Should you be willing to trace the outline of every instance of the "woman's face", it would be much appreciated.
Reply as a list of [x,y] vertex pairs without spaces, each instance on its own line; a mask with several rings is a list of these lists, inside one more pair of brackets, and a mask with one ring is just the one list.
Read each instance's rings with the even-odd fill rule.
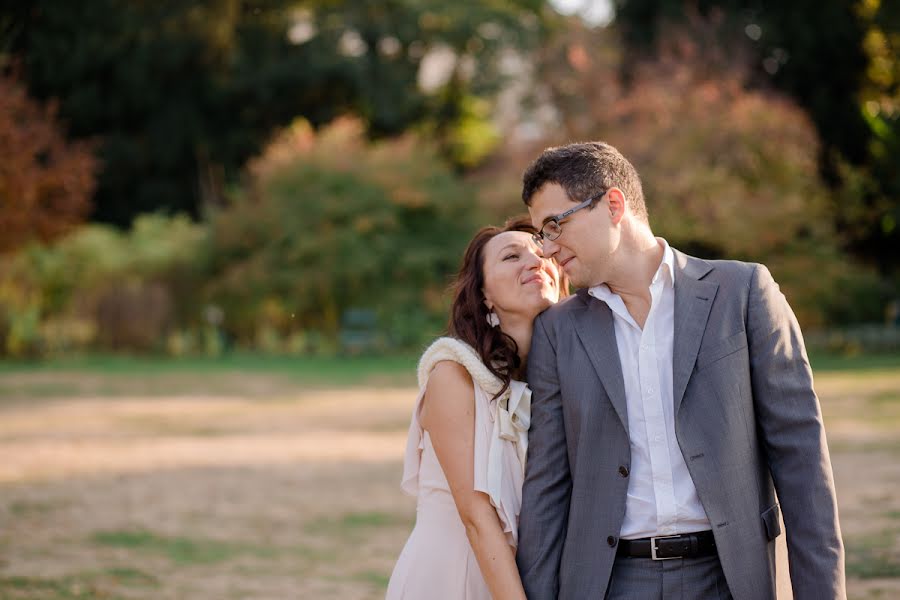
[[527,232],[509,231],[498,234],[488,241],[483,250],[484,295],[487,304],[498,316],[501,323],[515,317],[532,320],[542,311],[559,300],[559,270],[554,260],[543,258],[542,250]]

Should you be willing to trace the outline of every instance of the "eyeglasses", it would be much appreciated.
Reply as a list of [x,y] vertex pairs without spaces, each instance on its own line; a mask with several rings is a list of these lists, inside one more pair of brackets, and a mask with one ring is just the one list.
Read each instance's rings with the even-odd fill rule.
[[562,233],[561,225],[561,221],[572,215],[574,213],[588,206],[605,195],[608,190],[593,196],[562,213],[548,218],[543,225],[540,230],[532,235],[533,240],[540,246],[545,239],[553,241],[559,238]]

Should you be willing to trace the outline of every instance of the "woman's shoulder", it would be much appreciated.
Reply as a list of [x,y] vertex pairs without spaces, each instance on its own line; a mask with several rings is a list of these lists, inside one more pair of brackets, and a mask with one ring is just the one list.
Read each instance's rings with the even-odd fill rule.
[[438,389],[450,386],[456,386],[464,383],[471,386],[472,378],[465,366],[453,360],[446,359],[437,361],[434,365],[430,373],[427,384],[428,389],[438,388]]
[[417,371],[418,380],[420,387],[424,386],[432,372],[438,364],[447,362],[455,363],[455,367],[445,366],[447,370],[457,370],[461,368],[469,372],[474,368],[483,367],[483,364],[475,350],[468,344],[456,338],[446,336],[435,339],[423,353],[419,360]]
[[446,377],[462,377],[467,380],[473,381],[485,390],[495,387],[500,380],[489,371],[474,348],[461,340],[450,337],[441,337],[434,341],[423,354],[420,359],[417,371],[419,385],[421,389],[427,385],[430,377],[437,376],[442,379]]
[[420,362],[420,369],[425,364],[427,371],[424,375],[420,372],[420,387],[423,391],[421,412],[419,416],[423,427],[431,432],[434,427],[443,427],[455,422],[470,410],[475,396],[475,387],[469,370],[463,363],[457,347],[453,344],[440,344],[436,349],[433,343]]

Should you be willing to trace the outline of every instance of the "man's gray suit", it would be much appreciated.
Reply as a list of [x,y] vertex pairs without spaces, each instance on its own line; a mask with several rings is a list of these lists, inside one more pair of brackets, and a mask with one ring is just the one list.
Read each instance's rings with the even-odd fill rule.
[[[795,597],[818,600],[844,597],[844,560],[831,467],[819,406],[798,323],[765,266],[729,261],[703,261],[675,251],[675,303],[673,389],[677,441],[713,530],[727,583],[735,600],[775,598],[774,541],[780,532],[778,494],[787,534],[792,584]],[[528,380],[533,392],[532,419],[520,522],[517,561],[529,600],[604,598],[609,580],[625,510],[630,452],[624,384],[610,308],[583,290],[545,312],[536,320],[528,365]]]

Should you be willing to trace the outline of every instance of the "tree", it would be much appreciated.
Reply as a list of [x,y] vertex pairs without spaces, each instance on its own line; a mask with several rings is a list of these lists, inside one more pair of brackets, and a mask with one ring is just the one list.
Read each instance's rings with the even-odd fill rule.
[[[668,24],[683,25],[699,19],[713,19],[720,29],[714,43],[731,51],[749,49],[751,56],[750,84],[770,83],[789,94],[810,114],[824,145],[823,156],[834,147],[855,165],[865,161],[869,131],[859,111],[858,97],[867,63],[863,45],[867,25],[856,9],[857,0],[844,0],[779,2],[774,0],[697,0],[688,3],[683,0],[616,0],[616,24],[621,27],[629,56],[647,57],[655,53],[656,46]],[[626,61],[625,68],[630,68],[630,61]]]
[[896,2],[844,0],[813,1],[741,0],[616,0],[616,25],[622,29],[628,50],[624,69],[654,53],[667,27],[711,20],[718,25],[718,33],[712,43],[733,53],[747,53],[752,69],[745,85],[758,89],[772,86],[788,94],[808,113],[821,140],[819,166],[827,184],[837,192],[833,215],[840,230],[846,234],[845,245],[857,255],[878,266],[885,276],[900,267],[894,250],[900,242],[900,229],[896,225],[900,214],[900,113],[897,54],[900,49],[900,19]]
[[[103,140],[99,152],[103,165],[92,219],[126,226],[137,213],[160,210],[200,215],[204,205],[222,201],[226,185],[236,180],[244,163],[261,150],[273,132],[300,116],[318,127],[345,113],[360,115],[372,136],[396,135],[416,123],[433,120],[452,142],[454,126],[472,114],[464,108],[472,95],[489,95],[499,80],[494,60],[503,48],[534,43],[540,30],[542,1],[445,3],[438,0],[384,0],[376,3],[345,0],[204,0],[192,3],[173,0],[93,0],[89,2],[0,0],[0,47],[21,58],[29,92],[39,99],[58,98],[61,116],[70,124],[70,134],[76,138],[98,136]],[[442,81],[436,90],[423,90],[418,84],[422,62],[441,53],[450,57],[450,79],[462,92],[441,95]]]
[[[862,111],[871,132],[868,163],[862,173],[864,186],[860,195],[868,199],[868,214],[864,213],[861,219],[856,215],[844,215],[848,225],[860,227],[863,231],[854,237],[859,248],[867,255],[878,257],[883,271],[900,268],[896,255],[896,249],[900,243],[900,3],[876,1],[861,4],[862,14],[869,24],[863,45],[869,60],[860,97]],[[850,172],[850,177],[856,175],[859,182],[859,174]]]
[[639,170],[653,230],[683,251],[707,258],[732,258],[767,263],[805,326],[819,326],[826,323],[880,319],[885,297],[874,272],[849,259],[835,226],[830,194],[819,173],[817,161],[819,140],[809,117],[790,98],[771,90],[747,89],[745,64],[724,48],[709,54],[705,36],[715,35],[716,29],[668,31],[656,57],[632,64],[627,79],[621,76],[622,48],[614,30],[593,31],[572,27],[550,45],[538,65],[538,76],[561,121],[545,146],[575,140],[604,140],[619,148]]
[[90,198],[94,189],[94,175],[97,163],[87,142],[68,143],[56,119],[56,107],[53,103],[42,105],[29,98],[23,85],[11,74],[0,74],[0,154],[3,158],[0,165],[0,253],[16,249],[31,241],[50,241],[66,233],[83,220],[90,209]]

